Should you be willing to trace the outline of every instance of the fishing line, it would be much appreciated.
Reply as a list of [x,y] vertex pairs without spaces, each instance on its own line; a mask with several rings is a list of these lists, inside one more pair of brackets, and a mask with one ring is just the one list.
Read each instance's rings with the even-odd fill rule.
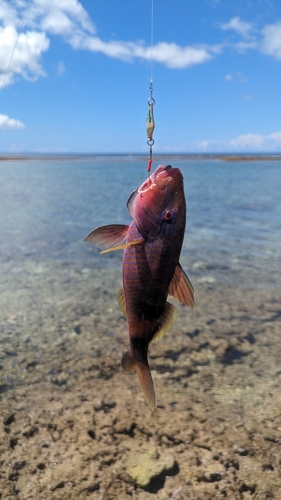
[[153,47],[154,43],[153,39],[154,35],[154,5],[153,0],[151,0],[151,39],[150,46],[151,44],[150,57],[150,96],[148,100],[148,109],[146,121],[146,126],[148,141],[147,139],[147,144],[149,147],[149,155],[147,171],[149,176],[151,170],[152,164],[152,148],[154,144],[153,134],[155,127],[154,115],[153,111],[153,107],[155,103],[155,99],[153,97]]
[[14,55],[18,42],[20,36],[22,32],[22,29],[26,19],[28,9],[31,2],[31,0],[28,0],[28,2],[26,8],[25,14],[20,25],[20,27],[17,38],[16,39],[9,62],[0,87],[0,96],[1,94],[3,89],[6,81],[7,75],[9,71]]
[[154,81],[153,80],[153,55],[154,37],[154,5],[153,0],[151,0],[151,39],[150,64],[150,82]]

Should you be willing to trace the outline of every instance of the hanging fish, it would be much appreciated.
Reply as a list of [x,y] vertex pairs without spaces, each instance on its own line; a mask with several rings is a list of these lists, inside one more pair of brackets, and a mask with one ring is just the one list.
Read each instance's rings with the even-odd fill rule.
[[176,319],[176,308],[166,300],[169,294],[184,304],[193,308],[194,304],[194,289],[179,263],[179,258],[184,236],[186,217],[186,207],[183,184],[183,178],[179,169],[160,165],[155,171],[128,199],[127,207],[132,220],[131,225],[105,225],[94,230],[84,239],[103,249],[103,253],[120,249],[124,249],[123,260],[123,288],[118,295],[119,304],[124,314],[127,318],[130,343],[130,348],[120,361],[125,372],[131,372],[136,371],[146,400],[153,410],[155,406],[155,393],[147,356],[150,342],[159,339],[169,330]]

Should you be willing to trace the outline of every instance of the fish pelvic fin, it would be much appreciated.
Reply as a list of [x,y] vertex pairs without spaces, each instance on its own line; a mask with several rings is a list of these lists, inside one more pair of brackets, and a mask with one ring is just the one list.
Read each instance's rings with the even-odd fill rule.
[[122,288],[118,293],[118,302],[119,306],[122,311],[123,314],[126,319],[127,317],[126,304],[125,300],[124,291]]
[[169,331],[176,320],[177,316],[177,311],[175,307],[171,304],[168,302],[166,302],[164,311],[163,313],[158,321],[157,328],[153,336],[152,341],[155,341],[160,339],[163,335]]
[[184,304],[192,308],[195,306],[194,293],[194,289],[188,277],[184,271],[179,263],[178,263],[175,269],[175,272],[169,286],[168,293],[183,304]]
[[121,362],[121,366],[125,372],[130,373],[136,371],[138,376],[141,387],[146,401],[152,410],[156,409],[155,408],[156,400],[153,381],[147,359],[145,356],[142,361],[136,360],[131,349],[123,356]]

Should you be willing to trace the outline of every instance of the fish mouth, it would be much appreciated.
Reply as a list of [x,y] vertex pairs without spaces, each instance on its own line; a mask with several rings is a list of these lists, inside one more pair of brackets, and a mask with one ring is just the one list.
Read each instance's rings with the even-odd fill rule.
[[155,171],[150,176],[138,189],[132,192],[127,202],[127,208],[132,218],[140,225],[139,220],[139,209],[149,214],[152,210],[158,210],[160,205],[165,204],[174,196],[180,186],[182,185],[183,179],[180,169],[174,168],[170,165],[167,166],[159,165]]
[[154,182],[160,190],[161,189],[165,189],[168,183],[172,180],[173,176],[173,167],[170,165],[163,167],[161,164],[156,170],[154,173]]
[[173,179],[175,179],[179,174],[181,175],[179,168],[174,168],[170,165],[164,167],[163,165],[159,165],[155,171],[140,187],[138,190],[139,193],[143,193],[147,191],[155,186],[159,189],[162,190],[166,188],[168,183]]

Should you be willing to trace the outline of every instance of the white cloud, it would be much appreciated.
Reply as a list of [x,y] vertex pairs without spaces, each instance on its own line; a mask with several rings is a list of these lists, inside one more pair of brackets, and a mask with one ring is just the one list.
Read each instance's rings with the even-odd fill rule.
[[254,134],[248,133],[250,134],[241,135],[234,139],[230,140],[230,146],[234,147],[236,149],[240,149],[244,150],[246,148],[260,149],[261,146],[264,140],[264,138],[262,134]]
[[260,134],[256,134],[248,133],[250,134],[241,135],[234,139],[230,140],[230,147],[236,150],[261,151],[271,151],[280,150],[281,146],[281,132],[276,132],[266,135]]
[[25,128],[25,126],[21,121],[14,119],[11,118],[6,115],[2,114],[0,114],[0,129],[5,130],[16,130],[20,129]]
[[[78,0],[31,0],[26,11],[26,3],[21,0],[0,0],[0,73],[4,78],[0,84],[4,86],[14,83],[17,75],[30,80],[35,80],[39,77],[45,75],[41,62],[42,56],[50,47],[52,35],[60,36],[76,50],[88,50],[94,52],[99,52],[109,57],[132,62],[135,59],[150,60],[151,54],[151,48],[140,42],[110,41],[103,41],[96,34],[96,29],[87,12]],[[158,62],[170,68],[185,68],[204,63],[222,51],[222,45],[181,46],[175,43],[160,42],[153,47],[153,59]],[[57,73],[62,74],[65,68],[60,64]],[[9,65],[12,53],[13,57],[10,66]],[[13,51],[18,38],[14,55]]]
[[[26,12],[27,3],[20,0],[0,0],[0,73],[3,77],[2,82],[0,79],[0,86],[5,86],[13,83],[17,74],[29,80],[35,80],[40,76],[46,75],[41,64],[41,58],[44,52],[48,50],[50,46],[50,42],[49,35],[59,35],[63,37],[68,41],[76,34],[95,34],[95,29],[86,11],[78,0],[31,0],[29,7]],[[9,65],[12,54],[13,56],[10,66]],[[16,44],[16,50],[14,50]]]
[[[22,0],[0,0],[0,74],[2,78],[1,86],[12,84],[19,76],[32,81],[45,75],[42,63],[42,56],[50,48],[52,36],[61,36],[74,50],[86,50],[103,54],[108,57],[131,62],[137,59],[149,61],[151,56],[151,48],[140,42],[116,40],[105,41],[98,37],[95,26],[79,0],[31,0],[27,8],[27,2]],[[224,30],[231,30],[243,38],[234,44],[229,43],[213,45],[191,45],[181,46],[175,43],[159,42],[153,48],[153,60],[170,68],[182,69],[205,63],[215,57],[228,47],[232,47],[236,50],[243,53],[250,49],[256,49],[281,60],[281,23],[265,26],[263,30],[253,36],[254,27],[253,23],[247,22],[236,16],[220,26]],[[65,67],[61,61],[57,67],[58,76],[64,73]],[[232,75],[226,75],[226,80],[230,81]],[[15,52],[13,52],[18,36],[19,37]],[[262,36],[262,41],[258,43],[258,36]],[[10,66],[8,65],[13,53],[13,57]]]
[[280,152],[281,148],[281,132],[275,132],[267,135],[252,133],[236,136],[238,137],[228,140],[217,140],[213,139],[209,140],[203,140],[197,143],[195,149],[206,152],[220,152],[224,153],[237,152]]
[[241,53],[245,53],[247,50],[252,49],[259,49],[259,44],[256,40],[252,39],[251,41],[243,41],[237,42],[234,46],[237,51]]
[[[197,64],[201,64],[209,60],[214,56],[211,54],[215,52],[216,48],[208,47],[181,47],[174,43],[158,43],[153,49],[153,59],[158,62],[162,63],[171,68],[183,68],[192,66]],[[146,49],[146,54],[140,56],[149,59],[149,56]]]
[[81,4],[78,0],[33,0],[30,11],[29,22],[34,26],[39,26],[41,30],[53,34],[70,37],[76,32],[88,32],[94,35],[95,31],[94,26],[88,14]]
[[215,142],[216,141],[208,140],[201,140],[203,141],[199,141],[198,145],[197,143],[197,147],[199,150],[206,151],[211,150]]
[[66,70],[66,68],[63,62],[64,61],[59,61],[58,65],[57,66],[57,72],[58,76],[62,76]]
[[14,53],[11,63],[10,62],[18,35],[14,27],[10,26],[0,28],[0,72],[4,80],[0,81],[0,85],[6,86],[14,82],[15,75],[22,75],[25,79],[33,80],[45,74],[40,64],[40,55],[49,48],[49,41],[44,33],[29,31],[22,33],[18,41],[17,48]]
[[237,80],[238,78],[239,83],[245,83],[249,80],[248,79],[242,72],[238,71],[237,73],[236,71]]
[[239,18],[241,17],[234,17],[227,23],[221,24],[221,29],[226,30],[233,30],[244,38],[248,38],[253,27],[252,23],[249,23],[244,21]]
[[274,132],[276,133],[272,133],[267,137],[271,140],[274,141],[279,144],[281,144],[281,132]]
[[277,59],[281,60],[281,21],[271,25],[267,25],[262,29],[263,39],[261,45],[261,49],[264,54],[270,55]]
[[[153,46],[153,60],[163,64],[171,68],[176,68],[180,69],[203,63],[210,59],[221,50],[219,46],[198,46],[194,47],[188,46],[182,47],[174,43],[169,43],[162,42]],[[131,61],[136,58],[150,60],[151,56],[151,48],[146,46],[141,43],[125,42],[120,41],[104,42],[97,37],[89,36],[79,33],[71,37],[69,41],[74,49],[85,49],[94,52],[99,52],[111,57],[127,61]]]
[[241,72],[238,71],[233,74],[228,74],[225,76],[225,80],[227,81],[231,81],[234,80],[244,84],[245,83],[248,81],[248,78]]
[[[40,0],[34,0],[35,7],[34,11],[35,15],[35,23],[40,26],[42,30],[52,34],[62,35],[70,45],[76,50],[81,49],[102,53],[106,56],[128,61],[132,61],[136,58],[150,60],[151,56],[151,48],[146,46],[140,42],[135,42],[113,41],[105,42],[96,36],[96,30],[87,13],[82,6],[77,0]],[[171,68],[183,68],[198,64],[201,64],[212,58],[214,54],[220,51],[220,46],[188,46],[182,47],[174,43],[167,43],[163,42],[156,44],[153,48],[153,59]]]

